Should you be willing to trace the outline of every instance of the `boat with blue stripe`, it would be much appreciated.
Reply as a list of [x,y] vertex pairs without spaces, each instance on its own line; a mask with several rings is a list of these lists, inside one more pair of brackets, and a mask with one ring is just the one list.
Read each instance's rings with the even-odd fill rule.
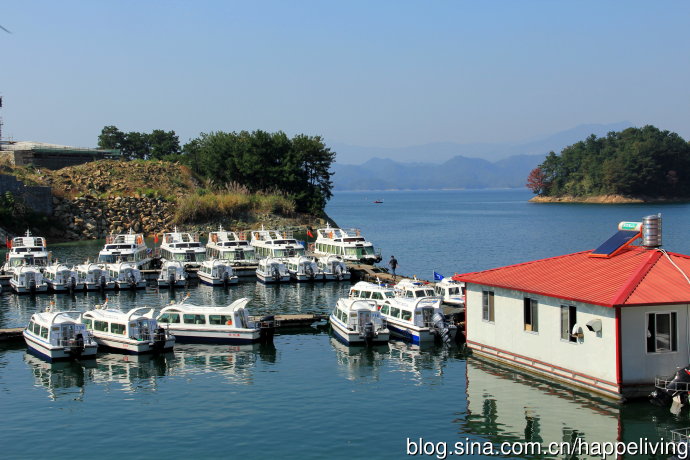
[[385,320],[388,328],[393,336],[410,342],[414,344],[419,344],[435,342],[440,343],[450,343],[454,341],[457,331],[457,326],[447,319],[441,308],[441,300],[436,297],[410,298],[396,298],[385,300],[380,310],[381,315]]

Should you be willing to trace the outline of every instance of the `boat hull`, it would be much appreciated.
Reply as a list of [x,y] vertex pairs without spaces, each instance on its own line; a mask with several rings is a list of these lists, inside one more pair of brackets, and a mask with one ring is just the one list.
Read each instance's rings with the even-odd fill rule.
[[186,285],[186,280],[176,280],[172,285],[166,280],[157,279],[158,287],[161,288],[171,288],[169,287],[178,288],[184,288]]
[[23,334],[29,352],[37,356],[50,362],[55,361],[77,359],[84,359],[95,358],[97,351],[97,345],[95,344],[85,346],[80,354],[76,355],[70,352],[64,347],[58,347],[50,344],[31,335],[24,331]]
[[112,282],[107,282],[103,287],[98,283],[84,283],[84,287],[86,291],[98,291],[102,289],[105,290],[112,290],[116,288],[115,283],[111,281]]
[[[198,273],[199,282],[206,285],[215,286],[220,286],[224,285],[224,281],[221,279],[208,277],[206,274]],[[237,276],[233,276],[228,279],[228,284],[236,284],[240,281]]]
[[262,274],[258,273],[257,272],[257,277],[259,281],[266,284],[275,283],[286,282],[290,282],[291,279],[289,275],[285,275],[278,278],[280,279],[276,279],[272,276],[266,276]]
[[143,280],[131,285],[129,282],[122,282],[116,281],[115,284],[117,289],[122,290],[141,289],[145,289],[146,287],[146,281]]
[[199,343],[222,344],[242,344],[260,342],[260,332],[258,329],[254,330],[203,330],[177,329],[169,328],[170,333],[174,335],[177,343]]
[[[347,345],[351,345],[360,346],[369,344],[364,339],[359,332],[353,331],[346,329],[337,321],[333,319],[332,314],[329,318],[329,322],[332,330],[337,339]],[[383,344],[388,342],[390,338],[390,333],[386,332],[377,332],[370,344]]]
[[176,339],[173,337],[169,338],[158,347],[154,342],[144,341],[137,341],[104,336],[100,336],[94,335],[94,338],[99,347],[107,349],[111,351],[128,354],[140,354],[162,352],[173,350]]
[[336,281],[340,280],[342,281],[346,281],[350,280],[351,276],[349,273],[341,275],[339,279],[337,274],[325,273],[324,276],[324,280],[329,281]]
[[11,283],[11,289],[17,294],[45,293],[48,292],[48,286],[44,284],[35,287],[33,291],[27,287],[22,285],[16,285],[13,283]]
[[[407,327],[399,324],[395,324],[388,320],[387,322],[387,326],[393,336],[409,342],[413,344],[420,344],[433,343],[436,339],[436,335],[428,328],[421,328]],[[455,341],[455,336],[457,332],[457,328],[450,329],[451,340]]]

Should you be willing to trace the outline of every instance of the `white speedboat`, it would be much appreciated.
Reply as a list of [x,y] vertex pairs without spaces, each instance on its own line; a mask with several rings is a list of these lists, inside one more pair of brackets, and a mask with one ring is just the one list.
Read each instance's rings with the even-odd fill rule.
[[259,342],[270,343],[273,338],[275,324],[272,316],[267,316],[258,321],[250,321],[246,308],[249,299],[241,298],[224,307],[216,307],[198,306],[187,304],[183,301],[163,308],[157,318],[159,324],[169,330],[180,343],[246,343]]
[[23,266],[32,266],[37,267],[41,270],[50,264],[51,255],[47,250],[45,238],[41,237],[32,236],[30,231],[27,230],[25,236],[17,237],[13,238],[9,243],[9,250],[6,254],[6,261],[3,267],[4,273],[11,274],[17,268]]
[[122,262],[124,263],[112,264],[107,265],[108,271],[111,278],[114,282],[117,289],[142,289],[146,288],[146,281],[143,277],[140,270],[132,263],[126,262]]
[[390,338],[390,334],[381,315],[377,310],[375,302],[366,300],[346,299],[340,298],[329,317],[330,324],[335,335],[341,340],[350,345],[368,345],[387,342]]
[[179,261],[171,261],[165,260],[162,265],[159,275],[157,279],[158,288],[170,288],[185,287],[187,282],[187,275],[184,264]]
[[324,274],[319,268],[317,264],[311,257],[303,256],[297,256],[285,259],[285,263],[291,278],[297,281],[320,281],[324,279]]
[[328,255],[330,256],[322,256],[317,258],[317,264],[319,269],[323,272],[325,280],[350,280],[351,275],[347,266],[340,256]]
[[391,298],[395,298],[395,292],[394,288],[385,285],[381,283],[372,283],[363,281],[359,281],[349,289],[348,297],[352,299],[359,299],[372,300],[376,303],[378,308],[380,308],[385,300]]
[[[399,297],[419,299],[419,298],[432,297],[436,296],[433,285],[413,279],[402,279],[394,286],[396,294]],[[436,300],[440,303],[440,299]]]
[[259,260],[259,261],[256,273],[258,280],[264,283],[270,283],[289,282],[291,278],[288,270],[282,259],[267,258]]
[[50,290],[57,292],[79,291],[84,289],[84,284],[80,282],[76,271],[63,264],[56,263],[48,266],[43,273],[44,278]]
[[454,306],[463,307],[465,303],[464,300],[464,291],[465,285],[461,282],[455,281],[449,278],[444,278],[435,284],[434,291],[436,296],[441,297],[443,303]]
[[123,234],[109,235],[106,239],[106,243],[103,249],[99,252],[98,261],[99,264],[115,264],[123,262],[128,262],[134,264],[137,269],[142,269],[147,268],[151,261],[151,252],[145,242],[143,234],[133,233],[131,229],[129,233]]
[[14,266],[11,272],[12,276],[10,280],[11,289],[18,294],[24,294],[31,293],[31,294],[47,292],[48,290],[48,286],[39,268],[35,266]]
[[210,232],[206,248],[206,260],[214,259],[225,260],[229,263],[237,265],[250,264],[255,264],[257,260],[254,247],[250,245],[245,232],[238,233],[224,230],[221,225],[218,231]]
[[[99,347],[108,348],[120,352],[131,354],[168,351],[172,350],[175,343],[175,337],[157,323],[153,317],[153,310],[148,307],[139,307],[126,312],[115,309],[106,308],[106,303],[82,314],[81,321],[92,335]],[[148,316],[142,313],[148,311]]]
[[79,281],[87,291],[110,290],[115,288],[115,282],[111,279],[109,271],[101,265],[87,262],[76,266],[73,268],[76,270]]
[[73,311],[57,312],[49,311],[33,314],[30,321],[23,334],[30,352],[50,361],[64,359],[94,358],[97,351],[97,344],[87,331],[85,326],[72,316],[82,313]]
[[413,298],[404,298],[396,297],[385,301],[379,310],[393,336],[409,341],[415,344],[431,342],[450,343],[455,339],[457,327],[446,319],[440,306],[440,299],[431,297]]
[[182,263],[185,267],[198,267],[206,258],[206,250],[203,244],[199,240],[198,234],[193,234],[186,232],[179,232],[176,226],[172,232],[164,233],[160,250],[160,254],[161,258],[167,261],[177,261]]
[[256,254],[259,259],[266,258],[285,258],[305,255],[305,247],[295,239],[291,231],[265,230],[262,225],[262,230],[255,230],[251,231],[251,245],[255,248]]
[[207,260],[202,263],[197,273],[200,282],[204,284],[215,286],[237,284],[238,282],[238,276],[234,274],[232,266],[229,261],[225,259],[221,260]]
[[317,255],[334,255],[341,256],[345,261],[358,262],[368,264],[373,264],[381,261],[381,252],[376,250],[371,242],[366,241],[359,229],[344,229],[327,226],[317,230],[317,236],[314,246],[314,253]]

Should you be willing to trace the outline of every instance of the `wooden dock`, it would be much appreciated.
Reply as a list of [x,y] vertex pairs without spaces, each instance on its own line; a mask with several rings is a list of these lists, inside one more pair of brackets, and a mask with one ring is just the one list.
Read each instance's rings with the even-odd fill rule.
[[23,339],[22,332],[25,328],[9,328],[7,329],[0,329],[0,343],[18,341]]

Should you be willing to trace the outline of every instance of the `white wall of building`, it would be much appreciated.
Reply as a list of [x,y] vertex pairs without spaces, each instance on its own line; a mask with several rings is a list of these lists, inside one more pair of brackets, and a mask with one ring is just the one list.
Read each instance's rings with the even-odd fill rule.
[[[646,384],[653,383],[656,376],[664,376],[673,374],[677,367],[684,367],[690,364],[690,357],[688,348],[690,345],[688,323],[688,305],[672,305],[668,306],[621,307],[621,314],[622,381],[626,384]],[[647,313],[677,312],[677,352],[647,353]]]
[[[499,353],[498,357],[548,373],[552,373],[578,384],[603,386],[608,391],[615,391],[616,373],[616,342],[615,309],[543,296],[529,294],[519,291],[468,284],[466,317],[468,342],[476,342],[530,359],[520,359]],[[577,310],[577,324],[584,331],[584,337],[576,342],[561,339],[561,305],[575,306]],[[538,303],[538,332],[524,331],[524,297],[536,299]],[[494,291],[495,323],[490,323],[482,319],[482,290]],[[600,318],[603,329],[600,334],[587,330],[586,322]],[[610,383],[597,382],[597,378]],[[473,348],[478,348],[470,343]]]

